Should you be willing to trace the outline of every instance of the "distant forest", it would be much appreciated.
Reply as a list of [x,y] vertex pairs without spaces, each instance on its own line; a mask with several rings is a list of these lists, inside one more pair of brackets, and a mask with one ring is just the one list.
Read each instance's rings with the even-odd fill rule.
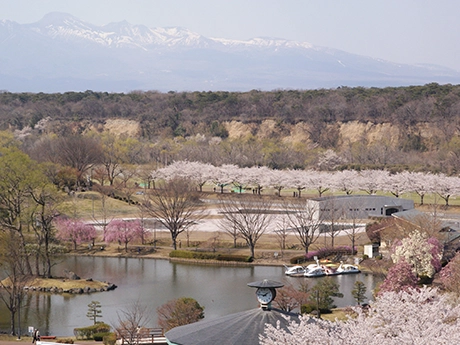
[[[154,161],[166,164],[174,160],[195,160],[215,164],[236,164],[240,166],[265,165],[275,169],[292,168],[317,168],[327,170],[351,168],[361,169],[366,167],[401,170],[427,170],[455,174],[460,171],[460,85],[441,85],[434,83],[421,86],[376,88],[344,87],[335,89],[232,92],[170,92],[166,93],[134,91],[126,94],[88,91],[49,94],[41,93],[0,93],[0,129],[19,132],[29,128],[29,135],[23,138],[25,151],[33,152],[44,136],[88,135],[88,128],[113,118],[137,121],[141,125],[137,139],[143,153],[136,159],[141,163]],[[351,122],[382,124],[389,123],[398,128],[400,134],[397,142],[365,143],[354,143],[347,146],[340,142],[340,133],[335,124]],[[260,138],[255,129],[252,135],[237,139],[229,137],[227,123],[233,121],[248,124],[260,125],[264,120],[273,120],[276,124],[276,135]],[[310,143],[287,143],[282,140],[297,123],[308,124]],[[437,135],[428,139],[419,132],[421,123],[436,130]],[[46,129],[37,125],[47,118]]]

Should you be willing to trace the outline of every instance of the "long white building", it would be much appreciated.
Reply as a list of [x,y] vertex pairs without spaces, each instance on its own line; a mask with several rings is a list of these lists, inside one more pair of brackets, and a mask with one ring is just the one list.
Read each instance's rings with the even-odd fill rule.
[[370,217],[378,217],[389,216],[394,213],[414,209],[414,204],[413,200],[385,196],[369,195],[348,195],[346,196],[330,196],[312,199],[308,200],[308,207],[314,210],[316,219],[326,220],[353,219],[366,219]]

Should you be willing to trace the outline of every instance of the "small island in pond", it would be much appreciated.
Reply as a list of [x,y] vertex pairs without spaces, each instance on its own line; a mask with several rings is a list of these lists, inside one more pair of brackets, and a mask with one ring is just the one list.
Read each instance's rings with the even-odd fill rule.
[[[40,277],[34,277],[24,283],[23,289],[27,291],[33,291],[57,293],[63,293],[78,294],[100,292],[114,290],[117,286],[111,283],[94,280],[92,278],[82,279],[72,272],[65,272],[65,277],[48,278]],[[8,277],[1,282],[1,286],[7,287],[10,285]]]

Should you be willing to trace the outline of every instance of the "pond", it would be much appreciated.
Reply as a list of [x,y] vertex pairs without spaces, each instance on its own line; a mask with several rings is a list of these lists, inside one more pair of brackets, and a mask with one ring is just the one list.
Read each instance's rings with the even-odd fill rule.
[[[251,282],[268,279],[296,285],[305,280],[312,284],[323,278],[292,278],[284,276],[284,267],[267,266],[240,267],[196,265],[172,263],[167,260],[153,259],[68,256],[62,259],[53,269],[53,276],[62,276],[65,269],[77,273],[80,277],[111,282],[118,286],[112,291],[78,295],[42,293],[32,292],[27,294],[21,310],[21,329],[24,334],[30,326],[39,328],[42,334],[49,334],[61,336],[72,336],[74,328],[92,325],[92,321],[87,317],[88,305],[92,301],[98,301],[102,306],[102,321],[112,325],[117,323],[118,315],[138,301],[147,307],[151,316],[149,327],[157,326],[157,308],[170,300],[182,297],[193,297],[205,308],[205,317],[209,319],[258,307],[254,289],[246,285]],[[351,294],[355,281],[360,280],[364,282],[367,288],[367,297],[371,298],[373,289],[378,281],[373,275],[361,273],[331,277],[339,283],[345,298],[335,299],[338,306],[354,305],[355,303]],[[9,328],[9,313],[4,304],[0,303],[0,329],[6,332]]]

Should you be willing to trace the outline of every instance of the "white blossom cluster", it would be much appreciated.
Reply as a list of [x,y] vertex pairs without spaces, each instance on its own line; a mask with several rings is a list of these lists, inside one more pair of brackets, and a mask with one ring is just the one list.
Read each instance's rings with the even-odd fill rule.
[[[394,247],[394,252],[391,256],[392,260],[396,263],[403,260],[412,265],[415,275],[431,277],[435,274],[435,268],[433,265],[433,245],[427,241],[427,236],[416,229],[407,237],[401,240],[401,244]],[[435,254],[439,257],[434,259],[440,260],[442,256],[440,252]]]
[[213,184],[217,186],[227,186],[232,185],[236,187],[242,186],[255,189],[272,188],[278,190],[293,188],[299,190],[316,190],[320,196],[327,191],[338,191],[348,193],[363,191],[369,194],[374,194],[378,191],[390,193],[397,197],[404,193],[412,192],[418,194],[423,205],[423,196],[429,193],[438,194],[448,205],[449,197],[460,194],[460,178],[438,174],[405,171],[394,174],[384,170],[365,170],[361,171],[349,170],[332,172],[309,170],[276,170],[263,167],[240,168],[235,165],[225,165],[218,167],[206,163],[182,161],[178,161],[162,169],[154,171],[151,175],[154,179],[163,178],[184,177],[195,181],[201,187],[206,184]]
[[270,325],[266,325],[264,334],[259,336],[261,345],[290,345],[294,344],[315,345],[355,345],[359,344],[372,345],[423,345],[460,344],[460,305],[451,305],[451,300],[447,294],[441,294],[434,288],[425,287],[416,290],[393,292],[387,292],[377,298],[368,309],[355,308],[356,316],[351,316],[345,321],[338,320],[334,322],[302,316],[299,323],[292,321],[287,330]]

